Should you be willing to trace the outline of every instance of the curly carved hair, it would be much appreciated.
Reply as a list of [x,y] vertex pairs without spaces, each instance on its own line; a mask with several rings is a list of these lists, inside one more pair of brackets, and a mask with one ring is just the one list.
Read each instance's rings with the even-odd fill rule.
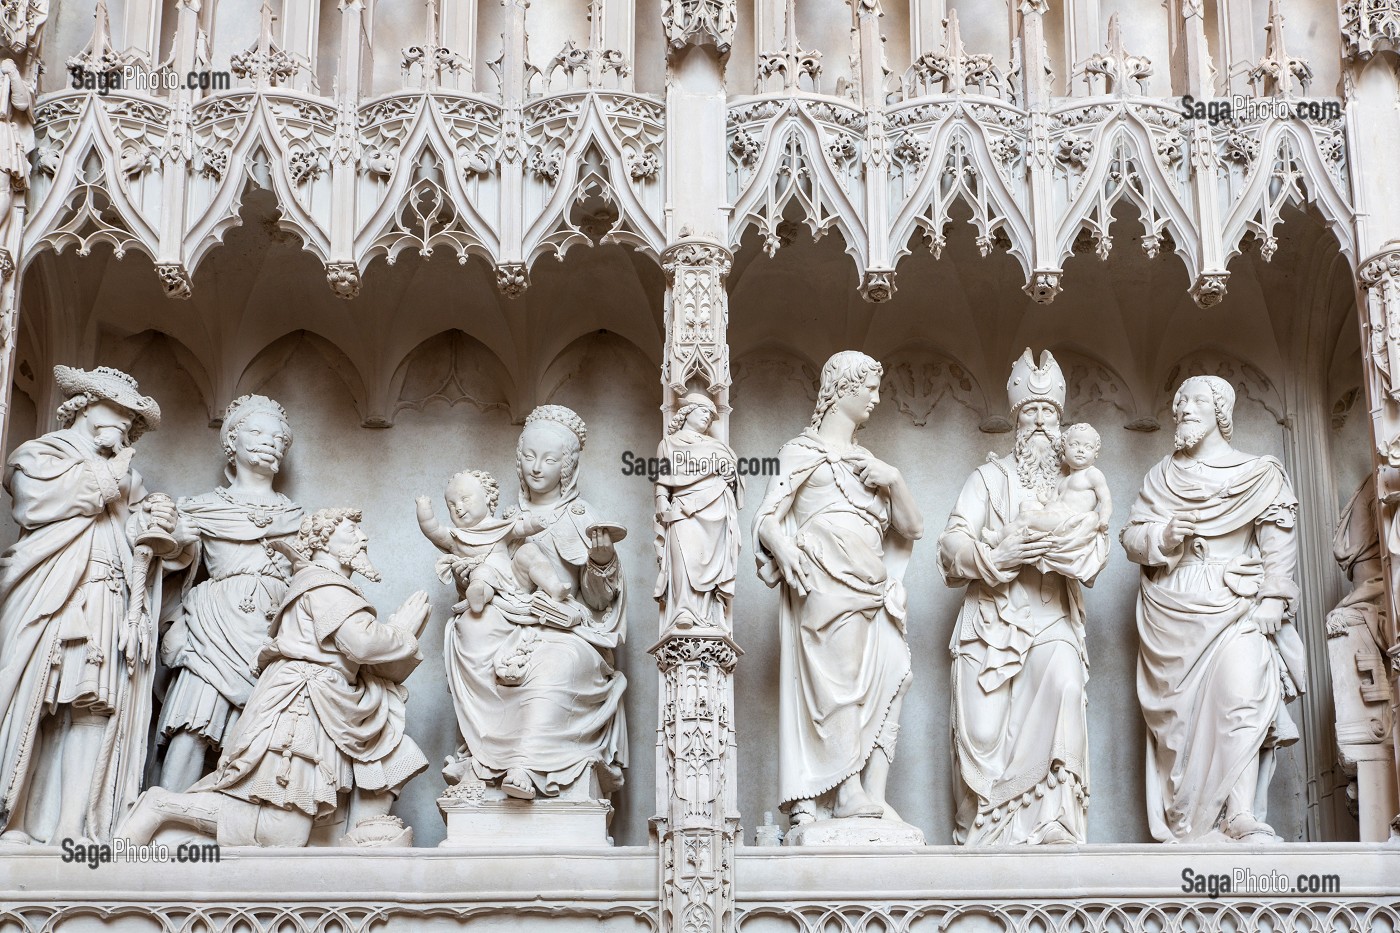
[[667,423],[667,435],[674,434],[684,426],[686,420],[691,413],[699,409],[704,409],[715,413],[717,408],[712,404],[696,403],[684,404],[675,414]]
[[[468,477],[474,479],[479,483],[486,494],[489,513],[495,515],[499,502],[499,484],[491,474],[481,470],[470,469],[460,471],[449,477],[446,488],[451,487],[454,482],[460,478]],[[444,494],[446,499],[447,494],[445,490]]]
[[1101,434],[1088,422],[1077,422],[1062,429],[1060,441],[1062,446],[1067,443],[1072,433],[1085,435],[1092,444],[1096,452],[1102,448]]
[[810,425],[813,430],[818,429],[827,413],[837,400],[853,392],[862,385],[872,372],[883,377],[883,365],[873,358],[859,351],[848,350],[835,353],[823,366],[818,398]]
[[[60,427],[64,429],[71,428],[79,415],[92,404],[103,402],[125,410],[123,406],[106,399],[84,393],[78,393],[59,405],[56,411],[56,419]],[[127,435],[127,443],[134,444],[147,429],[144,419],[134,416]]]
[[359,523],[362,519],[361,510],[349,508],[328,508],[318,510],[303,519],[297,536],[296,549],[309,558],[317,552],[325,549],[328,541],[342,523],[347,519]]

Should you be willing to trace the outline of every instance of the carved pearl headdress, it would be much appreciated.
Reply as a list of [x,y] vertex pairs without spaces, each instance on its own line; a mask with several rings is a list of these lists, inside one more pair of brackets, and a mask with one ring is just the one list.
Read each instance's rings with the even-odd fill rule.
[[541,421],[553,422],[562,426],[574,434],[578,441],[580,451],[586,445],[587,431],[585,423],[579,415],[569,408],[559,405],[548,404],[537,406],[525,419],[525,427]]
[[1061,368],[1048,350],[1042,351],[1039,367],[1035,365],[1031,349],[1027,347],[1014,365],[1006,387],[1013,414],[1026,404],[1033,401],[1050,402],[1062,416],[1066,393],[1066,384]]
[[263,395],[249,394],[233,400],[228,406],[223,417],[222,428],[226,432],[231,430],[254,413],[263,412],[277,416],[284,424],[288,424],[288,418],[284,408],[277,402]]

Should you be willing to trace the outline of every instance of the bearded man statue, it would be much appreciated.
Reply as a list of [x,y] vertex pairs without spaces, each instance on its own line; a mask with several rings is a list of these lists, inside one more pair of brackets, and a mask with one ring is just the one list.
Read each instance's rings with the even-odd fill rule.
[[1147,728],[1147,797],[1149,824],[1155,838],[1165,843],[1217,839],[1268,841],[1275,836],[1263,819],[1276,748],[1295,742],[1299,735],[1284,706],[1284,691],[1301,692],[1307,684],[1301,644],[1290,621],[1297,600],[1295,523],[1298,503],[1282,465],[1274,457],[1243,454],[1231,446],[1235,392],[1228,382],[1216,376],[1194,376],[1184,382],[1174,398],[1175,450],[1150,470],[1120,538],[1130,559],[1143,566],[1137,612],[1139,636],[1138,694]]
[[955,842],[967,845],[1074,844],[1086,842],[1089,765],[1086,717],[1087,661],[1082,586],[1091,585],[1107,560],[1108,543],[1095,518],[1069,519],[1047,531],[1025,518],[1052,500],[1064,475],[1060,459],[1060,427],[1065,397],[1065,377],[1048,351],[1037,367],[1028,348],[1014,365],[1007,389],[1017,433],[1011,456],[992,456],[967,479],[939,542],[940,565],[947,586],[967,586],[951,642],[953,751],[958,773]]

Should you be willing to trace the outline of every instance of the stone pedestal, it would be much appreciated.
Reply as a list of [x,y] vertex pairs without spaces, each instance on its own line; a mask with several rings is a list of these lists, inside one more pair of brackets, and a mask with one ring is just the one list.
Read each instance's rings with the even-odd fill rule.
[[555,797],[537,797],[531,800],[512,798],[498,787],[489,786],[469,773],[458,783],[450,786],[437,802],[446,823],[446,836],[439,847],[482,847],[537,848],[613,846],[607,827],[614,807],[602,797],[591,769],[586,775]]
[[819,820],[790,829],[784,838],[784,844],[788,846],[923,846],[925,841],[924,833],[919,829],[902,821],[862,818]]

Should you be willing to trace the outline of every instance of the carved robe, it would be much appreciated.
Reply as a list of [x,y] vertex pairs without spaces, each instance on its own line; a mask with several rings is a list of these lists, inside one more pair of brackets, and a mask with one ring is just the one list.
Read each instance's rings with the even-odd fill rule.
[[42,718],[63,704],[109,716],[86,820],[90,831],[105,841],[140,791],[151,705],[151,666],[138,664],[132,677],[117,643],[130,600],[129,584],[133,555],[131,534],[137,530],[133,508],[146,494],[137,472],[115,476],[89,436],[66,428],[25,443],[9,457],[3,483],[12,496],[14,516],[22,531],[18,542],[0,557],[0,779],[5,783],[0,803],[0,828],[7,824],[34,775],[33,751]]
[[992,564],[990,541],[1025,511],[1041,508],[1035,494],[1020,483],[1014,456],[982,464],[965,483],[939,542],[940,566],[947,585],[968,587],[951,639],[954,755],[960,781],[954,841],[970,845],[1038,844],[1057,823],[1077,842],[1086,841],[1089,768],[1086,713],[1087,658],[1081,585],[1091,585],[1107,561],[1108,543],[1091,516],[1072,517],[1054,528],[1052,549],[1034,564],[1003,571]]
[[302,518],[302,509],[280,494],[254,499],[223,489],[178,501],[181,534],[195,537],[194,568],[202,561],[208,577],[194,586],[194,569],[186,577],[185,588],[172,623],[162,640],[162,662],[178,671],[162,706],[158,734],[166,738],[180,729],[195,732],[217,747],[221,745],[256,684],[256,657],[284,595],[292,572],[286,557],[267,546],[270,541],[296,534]]
[[[530,538],[571,588],[570,606],[582,612],[584,617],[568,628],[542,622],[530,609],[530,597],[503,572],[495,576],[496,594],[479,616],[463,602],[457,605],[445,631],[444,658],[460,731],[478,777],[495,780],[513,768],[525,770],[541,795],[552,796],[581,777],[594,764],[604,793],[620,788],[627,759],[626,723],[622,702],[627,678],[613,667],[613,652],[625,637],[625,587],[618,559],[601,568],[589,560],[585,529],[599,521],[586,502],[572,494],[549,506],[521,506],[548,526]],[[515,683],[504,683],[496,676],[498,662],[513,657],[520,659]],[[513,522],[520,510],[511,509],[505,516]]]
[[[668,522],[657,521],[656,530],[660,571],[654,595],[665,603],[667,618],[674,622],[688,617],[690,625],[724,624],[723,606],[733,598],[740,545],[738,517],[742,487],[733,450],[719,439],[685,428],[661,440],[657,458],[670,465],[670,472],[657,477],[658,494],[664,489],[664,507],[681,512],[681,518]],[[727,464],[727,472],[721,472],[720,464]]]
[[352,788],[397,791],[428,764],[420,749],[405,733],[407,691],[401,684],[422,659],[416,637],[379,621],[358,588],[339,572],[313,564],[295,573],[273,628],[273,642],[260,652],[264,670],[229,739],[217,770],[196,784],[190,791],[216,790],[245,801],[301,811],[323,822],[332,822]]
[[[1149,471],[1121,539],[1130,559],[1143,566],[1137,612],[1139,635],[1138,693],[1147,727],[1147,797],[1149,824],[1156,840],[1188,842],[1215,829],[1228,795],[1251,761],[1260,763],[1254,816],[1264,821],[1275,748],[1296,742],[1298,734],[1283,705],[1283,669],[1277,649],[1251,616],[1262,597],[1277,597],[1290,604],[1297,598],[1295,525],[1297,502],[1281,464],[1274,458],[1235,453],[1225,465],[1204,464],[1180,453],[1166,458]],[[1171,552],[1163,549],[1166,520],[1177,513],[1197,513],[1196,533]]]
[[[761,579],[780,588],[779,747],[779,785],[782,804],[819,797],[862,770],[878,744],[893,750],[898,724],[887,720],[891,705],[912,675],[911,655],[905,639],[906,604],[902,578],[913,544],[892,530],[888,494],[859,481],[853,463],[843,458],[865,450],[854,446],[843,455],[809,431],[783,446],[779,453],[779,474],[772,481],[754,523],[754,544]],[[810,562],[814,584],[805,597],[783,583],[777,564],[757,536],[759,525],[770,516],[778,514],[781,528]]]

